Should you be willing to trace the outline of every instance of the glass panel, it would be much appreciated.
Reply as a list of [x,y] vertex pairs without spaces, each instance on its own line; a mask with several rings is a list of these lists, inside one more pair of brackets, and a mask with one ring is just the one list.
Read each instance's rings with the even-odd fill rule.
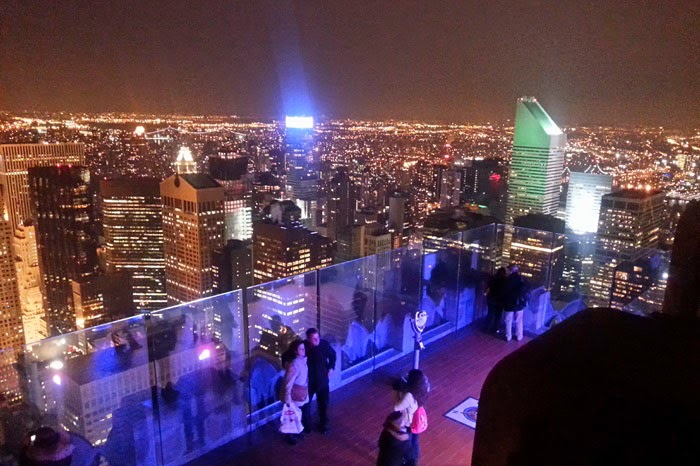
[[255,286],[247,289],[246,294],[248,313],[248,337],[249,357],[246,364],[250,387],[250,400],[251,422],[255,422],[273,413],[275,408],[267,409],[276,405],[278,385],[283,375],[281,360],[282,353],[288,349],[290,343],[298,338],[303,338],[306,330],[311,327],[318,327],[317,297],[317,272],[313,271],[305,274],[287,278]]
[[245,367],[245,348],[242,295],[240,290],[167,309],[153,314],[147,322],[150,358],[154,365],[156,385],[153,396],[157,406],[159,433],[158,448],[162,456],[162,465],[178,464],[195,458],[245,433],[247,426],[247,389],[242,381]]
[[524,326],[526,331],[540,333],[545,330],[555,313],[551,298],[552,292],[558,293],[561,286],[561,282],[564,265],[564,235],[557,234],[550,232],[518,227],[512,227],[506,234],[506,244],[509,244],[509,263],[517,264],[521,274],[528,282],[530,293],[528,304],[524,316]]
[[649,315],[653,313],[662,311],[670,265],[670,252],[654,250],[646,252],[642,257],[631,263],[621,263],[618,267],[614,278],[612,295],[615,301],[624,311],[640,315]]
[[459,318],[463,326],[475,321],[486,317],[487,307],[485,293],[488,281],[495,271],[498,262],[496,236],[496,224],[492,224],[462,232],[462,239],[463,249],[461,253],[460,284],[460,295],[459,312],[465,314]]
[[416,244],[408,247],[385,252],[376,256],[376,315],[375,319],[378,327],[384,326],[382,332],[387,335],[383,342],[377,337],[376,344],[380,353],[375,360],[376,364],[381,364],[387,356],[411,352],[414,348],[414,342],[409,319],[420,309],[421,295],[421,280],[422,244]]
[[154,375],[149,359],[147,335],[143,316],[136,317],[44,340],[25,346],[25,356],[20,366],[25,378],[25,399],[31,407],[30,421],[25,419],[22,424],[22,431],[28,426],[46,425],[67,430],[72,434],[74,443],[83,444],[90,454],[101,452],[113,464],[136,465],[157,464],[158,455],[155,447],[156,423],[151,394]]
[[461,235],[458,231],[439,237],[433,236],[425,241],[422,271],[421,309],[428,314],[428,318],[424,334],[429,334],[431,329],[438,328],[448,323],[452,330],[457,327],[459,315],[458,311],[460,292],[459,288],[460,266],[460,251],[462,250]]
[[[374,256],[370,256],[319,270],[320,322],[321,335],[330,342],[336,351],[341,371],[359,365],[364,369],[371,366],[371,357],[376,351],[375,339],[384,347],[387,333],[385,327],[375,328],[375,280],[376,260]],[[356,373],[357,369],[347,374],[343,372],[340,377]],[[332,385],[339,384],[340,380],[331,380]],[[367,361],[369,365],[362,363]]]

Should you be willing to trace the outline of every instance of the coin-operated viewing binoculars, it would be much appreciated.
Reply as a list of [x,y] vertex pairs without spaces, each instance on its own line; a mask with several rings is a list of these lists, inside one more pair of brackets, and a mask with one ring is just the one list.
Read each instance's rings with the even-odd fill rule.
[[422,334],[427,323],[428,316],[426,312],[419,310],[411,317],[411,326],[414,333],[414,361],[413,368],[418,370],[419,366],[420,351],[424,349],[425,347],[422,340]]

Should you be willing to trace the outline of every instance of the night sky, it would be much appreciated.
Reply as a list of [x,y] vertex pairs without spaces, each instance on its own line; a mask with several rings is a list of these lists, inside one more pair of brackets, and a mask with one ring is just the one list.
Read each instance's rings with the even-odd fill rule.
[[425,1],[307,0],[205,1],[52,1],[0,0],[0,110],[25,110],[177,112],[276,117],[289,113],[310,113],[342,118],[396,118],[464,122],[503,121],[514,116],[514,101],[518,95],[536,95],[556,121],[563,125],[596,124],[645,124],[679,126],[700,124],[700,1],[539,1],[535,0]]

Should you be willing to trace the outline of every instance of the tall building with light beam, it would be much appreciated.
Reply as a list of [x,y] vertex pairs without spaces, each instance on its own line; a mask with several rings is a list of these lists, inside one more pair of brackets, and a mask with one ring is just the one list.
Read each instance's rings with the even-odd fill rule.
[[506,216],[506,222],[512,224],[514,218],[533,213],[556,215],[560,195],[561,175],[564,165],[564,152],[566,144],[566,136],[546,112],[534,97],[520,97],[517,102],[509,186]]

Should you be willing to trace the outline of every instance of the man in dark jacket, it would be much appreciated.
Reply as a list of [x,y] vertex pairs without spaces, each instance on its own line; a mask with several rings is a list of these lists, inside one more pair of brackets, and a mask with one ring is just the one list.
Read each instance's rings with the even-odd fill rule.
[[505,335],[506,341],[510,341],[512,337],[512,328],[513,320],[515,320],[516,332],[516,340],[519,341],[523,339],[523,318],[524,310],[527,305],[528,296],[529,294],[528,285],[524,278],[520,275],[518,266],[515,264],[510,264],[507,269],[508,275],[506,279],[504,288],[505,304]]
[[321,339],[318,330],[314,328],[309,328],[306,332],[307,339],[304,341],[306,351],[309,379],[308,383],[309,395],[309,403],[305,404],[306,412],[302,414],[302,420],[307,426],[305,430],[310,426],[309,418],[310,410],[309,405],[315,394],[317,397],[317,403],[320,420],[319,430],[323,433],[327,433],[329,428],[327,412],[329,403],[329,377],[333,371],[336,363],[336,353],[327,340]]

